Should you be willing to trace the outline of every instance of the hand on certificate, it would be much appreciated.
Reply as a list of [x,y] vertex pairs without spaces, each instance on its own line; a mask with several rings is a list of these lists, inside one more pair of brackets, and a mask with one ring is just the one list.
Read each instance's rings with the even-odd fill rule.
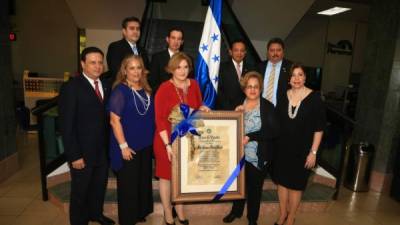
[[250,138],[248,136],[244,136],[242,141],[243,145],[246,145],[249,141]]
[[128,147],[125,148],[120,151],[122,151],[122,155],[123,159],[129,161],[133,159],[133,155],[137,154],[136,153],[135,151]]
[[244,111],[244,106],[242,105],[240,105],[236,107],[235,110],[236,111],[240,111],[240,112]]
[[174,153],[173,153],[171,145],[167,145],[166,148],[168,158],[170,162],[171,162],[174,155]]
[[199,110],[203,112],[209,112],[212,110],[208,107],[209,106],[203,105],[199,107]]

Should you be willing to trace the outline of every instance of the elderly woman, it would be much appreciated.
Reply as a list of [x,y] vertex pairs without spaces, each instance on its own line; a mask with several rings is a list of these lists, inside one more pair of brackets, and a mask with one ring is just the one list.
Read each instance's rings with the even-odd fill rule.
[[317,152],[322,138],[323,132],[326,122],[324,105],[321,100],[319,93],[313,91],[305,86],[306,75],[302,66],[298,64],[293,64],[290,73],[290,84],[291,88],[287,91],[287,96],[277,107],[279,118],[281,125],[281,135],[278,141],[278,149],[274,163],[274,174],[273,178],[278,185],[278,191],[280,210],[280,216],[275,224],[279,224],[291,225],[294,223],[296,212],[300,203],[302,192],[306,187],[308,178],[312,168],[315,166]]
[[247,192],[246,196],[246,200],[242,200],[234,201],[231,212],[223,218],[223,222],[230,223],[235,219],[241,217],[244,209],[245,201],[247,201],[247,218],[250,225],[257,224],[258,217],[263,184],[267,169],[270,165],[272,159],[273,141],[278,135],[279,126],[278,121],[273,104],[260,96],[263,84],[261,75],[256,72],[252,71],[245,74],[241,81],[241,85],[246,97],[243,104],[236,109],[244,111],[244,126],[246,135],[243,140],[245,153],[245,167],[246,179],[245,183]]
[[145,217],[153,211],[152,184],[152,143],[155,129],[154,116],[154,106],[150,88],[147,82],[147,75],[148,71],[144,68],[144,64],[141,56],[129,56],[123,60],[109,101],[110,121],[112,127],[112,131],[110,137],[110,150],[111,166],[117,175],[118,212],[119,224],[124,225],[131,225],[145,220]]
[[[190,59],[186,54],[179,52],[180,53],[175,53],[169,61],[166,69],[168,73],[172,74],[171,79],[161,84],[156,94],[155,99],[156,132],[154,139],[154,151],[156,163],[156,176],[161,179],[159,180],[160,188],[160,195],[164,212],[164,219],[166,224],[174,224],[171,202],[171,185],[170,181],[171,177],[171,162],[173,155],[170,138],[171,134],[171,124],[168,118],[173,108],[178,105],[183,103],[189,105],[190,108],[205,111],[209,110],[206,106],[202,106],[202,98],[199,86],[195,80],[187,78],[192,68],[192,63]],[[182,224],[189,224],[189,222],[184,215],[183,204],[176,204],[175,207],[179,222]]]

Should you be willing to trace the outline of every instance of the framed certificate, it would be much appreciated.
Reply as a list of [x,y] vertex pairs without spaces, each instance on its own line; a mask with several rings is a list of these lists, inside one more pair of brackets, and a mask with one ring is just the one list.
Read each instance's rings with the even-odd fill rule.
[[[187,135],[181,138],[177,137],[172,146],[175,156],[172,161],[172,201],[177,202],[211,201],[220,192],[222,187],[226,184],[234,170],[239,166],[240,161],[244,155],[242,140],[244,135],[243,120],[243,113],[230,111],[214,111],[207,113],[199,112],[196,116],[195,123],[202,125],[196,127],[201,136],[191,135]],[[221,200],[243,199],[245,197],[244,182],[244,167],[237,177],[233,179],[231,184],[222,197]]]

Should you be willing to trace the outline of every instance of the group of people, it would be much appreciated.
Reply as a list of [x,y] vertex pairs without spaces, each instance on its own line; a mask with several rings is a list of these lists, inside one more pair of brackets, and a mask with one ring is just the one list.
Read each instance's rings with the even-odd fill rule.
[[[85,48],[81,54],[82,74],[69,81],[62,87],[59,98],[60,127],[71,176],[70,221],[71,225],[79,225],[94,221],[104,225],[116,223],[102,213],[107,182],[109,164],[117,177],[118,221],[120,225],[130,225],[146,221],[146,216],[153,212],[153,197],[152,178],[153,156],[155,161],[155,175],[159,180],[159,191],[164,214],[164,221],[166,225],[175,224],[175,217],[180,224],[189,224],[183,205],[171,202],[171,162],[175,154],[171,146],[171,123],[168,118],[173,108],[180,104],[185,104],[192,108],[208,113],[211,109],[202,104],[202,96],[198,83],[189,77],[193,69],[191,57],[182,52],[184,32],[179,28],[171,28],[166,36],[167,49],[153,55],[150,62],[145,49],[137,45],[140,35],[140,20],[135,17],[128,17],[122,21],[123,39],[110,44],[106,57],[109,70],[108,75],[103,80],[104,53],[96,47]],[[306,75],[303,67],[284,59],[284,43],[280,38],[273,38],[267,44],[267,60],[256,67],[245,62],[246,50],[245,42],[241,40],[234,41],[231,45],[229,51],[231,58],[220,66],[216,106],[217,110],[234,110],[243,112],[245,133],[243,140],[245,156],[246,200],[234,200],[231,212],[222,219],[225,224],[241,217],[246,203],[249,224],[257,224],[264,178],[268,172],[278,187],[280,214],[275,224],[290,225],[294,223],[296,213],[311,170],[315,165],[317,152],[321,141],[325,122],[325,111],[319,94],[305,86]]]

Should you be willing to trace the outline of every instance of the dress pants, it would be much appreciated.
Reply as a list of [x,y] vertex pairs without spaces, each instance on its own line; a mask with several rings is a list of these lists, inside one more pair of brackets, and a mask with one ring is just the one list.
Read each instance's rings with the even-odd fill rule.
[[263,185],[267,170],[266,169],[260,170],[251,164],[246,161],[245,166],[245,173],[246,199],[242,200],[237,200],[233,201],[233,204],[231,212],[238,217],[242,216],[245,204],[247,201],[247,216],[248,220],[252,222],[256,222],[258,218],[259,214],[260,205]]
[[96,166],[87,166],[80,170],[74,169],[70,167],[71,180],[70,211],[70,221],[71,225],[87,225],[91,219],[95,219],[100,218],[103,214],[103,207],[108,176],[108,166],[106,162],[102,165]]
[[142,218],[153,212],[153,205],[152,172],[152,147],[148,147],[137,151],[132,160],[129,161],[123,160],[123,166],[117,173],[117,184],[118,206],[118,217],[120,225],[132,225],[137,223]]

